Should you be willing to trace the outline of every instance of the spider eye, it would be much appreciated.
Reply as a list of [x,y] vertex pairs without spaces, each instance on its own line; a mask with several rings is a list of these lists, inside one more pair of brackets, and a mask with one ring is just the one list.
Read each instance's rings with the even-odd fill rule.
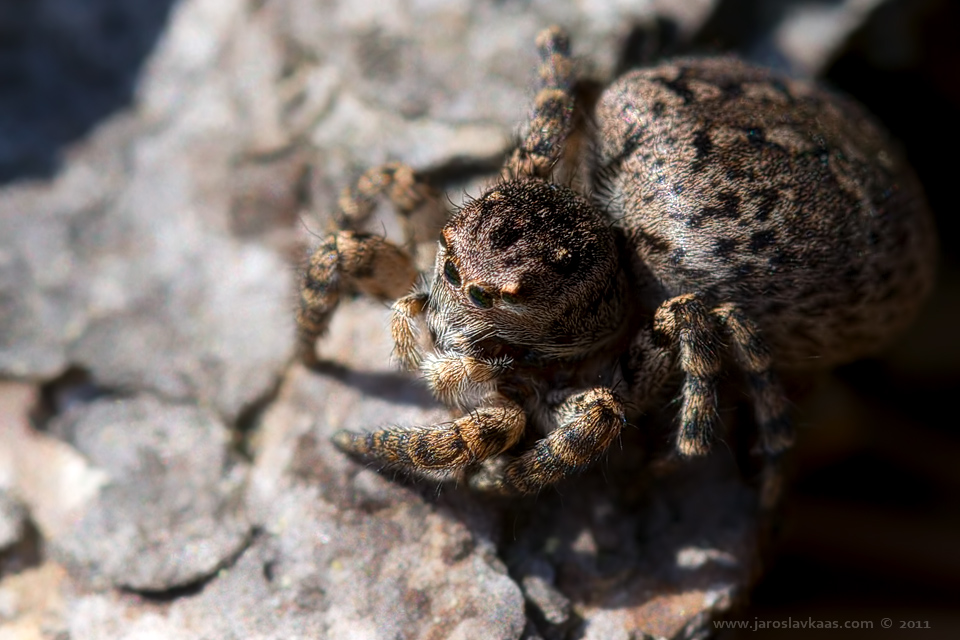
[[493,303],[492,296],[485,290],[477,286],[471,286],[468,290],[468,295],[471,301],[475,306],[483,308],[490,308]]
[[454,264],[449,259],[445,263],[443,271],[445,279],[454,287],[459,287],[461,284],[461,280],[459,272]]
[[518,295],[510,293],[503,291],[505,292],[501,292],[501,299],[505,302],[509,304],[519,304],[520,298]]

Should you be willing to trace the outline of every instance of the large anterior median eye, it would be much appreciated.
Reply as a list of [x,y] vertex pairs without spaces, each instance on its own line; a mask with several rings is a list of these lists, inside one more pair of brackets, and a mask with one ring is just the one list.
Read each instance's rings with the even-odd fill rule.
[[485,290],[477,286],[471,286],[468,290],[468,296],[474,305],[483,308],[490,308],[493,303],[492,296]]
[[449,259],[445,263],[443,271],[445,279],[454,287],[459,287],[461,284],[461,280],[460,275],[455,265]]

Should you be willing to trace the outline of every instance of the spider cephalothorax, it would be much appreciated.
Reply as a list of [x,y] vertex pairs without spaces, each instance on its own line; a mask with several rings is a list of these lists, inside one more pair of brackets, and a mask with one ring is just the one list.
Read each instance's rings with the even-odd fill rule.
[[594,350],[619,329],[626,316],[625,293],[613,234],[607,222],[590,204],[570,189],[535,178],[503,182],[457,212],[442,231],[435,276],[430,295],[431,328],[438,333],[438,346],[446,346],[446,331],[466,334],[475,348],[486,338],[494,339],[513,348],[527,350],[539,357],[576,358]]
[[[511,451],[529,428],[543,437],[485,477],[484,486],[531,493],[593,464],[619,434],[629,411],[652,410],[666,382],[682,377],[676,449],[684,457],[706,453],[717,421],[717,386],[725,362],[741,370],[752,398],[762,452],[775,459],[792,441],[786,402],[776,371],[828,366],[869,353],[905,326],[932,285],[935,234],[919,186],[879,128],[852,102],[731,58],[686,59],[625,75],[602,95],[596,108],[594,154],[587,160],[591,199],[551,179],[574,123],[573,75],[566,36],[555,27],[539,35],[540,87],[527,133],[491,188],[452,214],[441,232],[434,273],[414,286],[417,274],[406,251],[377,236],[337,231],[314,253],[304,277],[298,319],[302,357],[309,361],[343,290],[353,289],[394,302],[391,329],[399,362],[422,373],[437,397],[461,413],[457,420],[432,426],[384,429],[367,434],[339,433],[334,440],[346,452],[388,465],[441,474],[474,472],[483,461]],[[341,198],[339,221],[362,217],[378,195],[386,195],[403,215],[437,196],[405,165],[389,165],[369,171]]]

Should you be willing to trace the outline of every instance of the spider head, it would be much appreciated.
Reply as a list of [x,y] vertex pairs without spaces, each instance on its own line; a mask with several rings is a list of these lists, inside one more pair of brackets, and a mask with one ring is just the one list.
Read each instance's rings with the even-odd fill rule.
[[451,332],[475,348],[483,349],[485,344],[495,344],[532,352],[547,357],[574,357],[587,353],[617,330],[623,319],[624,288],[614,237],[605,218],[582,197],[571,189],[539,179],[522,179],[500,183],[460,209],[444,227],[430,297],[437,333]]

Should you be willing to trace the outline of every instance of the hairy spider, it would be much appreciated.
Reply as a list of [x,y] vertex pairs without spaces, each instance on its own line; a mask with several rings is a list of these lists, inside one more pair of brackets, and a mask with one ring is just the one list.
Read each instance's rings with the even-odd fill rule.
[[[937,241],[918,181],[871,117],[852,101],[729,57],[678,60],[626,74],[604,91],[586,128],[593,145],[586,158],[566,158],[565,143],[575,123],[574,74],[566,34],[554,27],[539,34],[539,89],[526,132],[492,187],[451,214],[442,230],[433,276],[419,281],[409,253],[382,238],[347,230],[333,234],[313,253],[303,279],[298,320],[302,358],[315,359],[315,339],[324,332],[342,292],[354,289],[381,299],[394,299],[391,326],[397,360],[422,374],[437,397],[461,416],[447,423],[409,428],[391,427],[364,434],[339,432],[334,441],[343,450],[364,459],[419,472],[473,473],[483,461],[511,450],[530,427],[543,436],[528,450],[515,453],[486,484],[527,494],[577,473],[594,463],[617,437],[629,416],[656,408],[667,382],[682,375],[676,449],[683,457],[706,454],[717,424],[717,384],[727,362],[742,372],[751,397],[763,453],[777,457],[794,439],[777,371],[820,369],[863,356],[883,345],[910,321],[932,284]],[[367,216],[376,197],[387,196],[402,216],[438,196],[413,171],[401,164],[369,170],[340,200],[340,219],[347,222]],[[562,163],[588,163],[588,197],[554,179]]]

